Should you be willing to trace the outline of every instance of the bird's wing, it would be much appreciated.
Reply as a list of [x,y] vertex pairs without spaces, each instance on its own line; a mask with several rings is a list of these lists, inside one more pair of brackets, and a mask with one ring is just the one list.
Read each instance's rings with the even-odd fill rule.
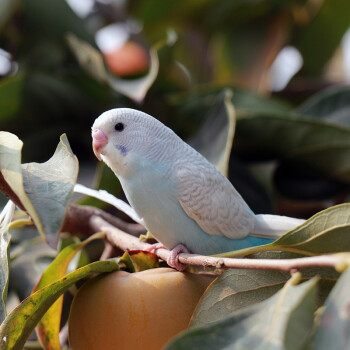
[[200,161],[184,164],[179,164],[175,169],[175,173],[179,194],[179,201],[186,214],[190,217],[207,233],[211,235],[220,235],[235,239],[245,238],[251,231],[254,226],[254,215],[240,195],[226,178],[213,167],[205,162]]

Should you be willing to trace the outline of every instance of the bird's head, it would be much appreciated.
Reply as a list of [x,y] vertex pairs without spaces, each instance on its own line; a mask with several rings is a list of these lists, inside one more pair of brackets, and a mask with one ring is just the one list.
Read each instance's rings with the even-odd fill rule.
[[95,121],[92,127],[93,150],[97,158],[104,161],[116,174],[120,174],[126,171],[133,164],[156,153],[157,149],[162,148],[162,142],[167,140],[166,136],[174,133],[160,122],[154,118],[142,112],[127,108],[119,108],[107,111],[100,115]]

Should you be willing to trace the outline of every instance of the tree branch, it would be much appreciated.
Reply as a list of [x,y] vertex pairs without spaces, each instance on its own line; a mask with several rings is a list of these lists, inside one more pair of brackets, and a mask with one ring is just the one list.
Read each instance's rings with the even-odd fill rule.
[[84,206],[71,204],[68,208],[63,224],[59,232],[68,232],[78,234],[85,236],[90,236],[97,231],[92,227],[90,223],[90,219],[92,216],[101,217],[104,221],[109,223],[114,226],[134,236],[139,236],[146,233],[146,229],[142,225],[133,223],[129,223],[104,211],[94,207],[90,206]]
[[[185,254],[183,253],[179,255],[179,262],[187,265],[208,267],[221,268],[259,269],[286,271],[298,270],[303,268],[320,267],[332,267],[341,270],[345,269],[349,263],[349,258],[347,254],[343,254],[325,255],[310,257],[291,259],[252,259],[230,258],[213,257],[194,254]],[[150,244],[144,242],[113,226],[98,216],[90,216],[90,226],[96,231],[102,231],[106,233],[106,238],[109,242],[123,250],[144,250],[150,247]],[[156,250],[156,255],[166,261],[170,254],[169,250],[161,248]]]

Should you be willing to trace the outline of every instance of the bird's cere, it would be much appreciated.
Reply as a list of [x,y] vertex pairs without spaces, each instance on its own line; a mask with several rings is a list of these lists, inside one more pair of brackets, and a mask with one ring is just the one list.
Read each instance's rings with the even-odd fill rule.
[[99,160],[101,160],[100,154],[102,149],[108,142],[108,138],[106,135],[102,130],[98,129],[92,129],[93,149],[94,153]]

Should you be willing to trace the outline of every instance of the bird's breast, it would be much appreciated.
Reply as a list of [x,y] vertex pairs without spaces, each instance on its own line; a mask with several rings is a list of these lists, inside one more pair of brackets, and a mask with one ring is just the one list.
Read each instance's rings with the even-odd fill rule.
[[147,166],[142,169],[138,169],[137,171],[130,171],[128,178],[119,177],[126,196],[128,200],[138,214],[143,218],[155,213],[160,206],[169,204],[169,202],[173,201],[173,197],[174,185],[164,169],[156,165],[151,166]]

